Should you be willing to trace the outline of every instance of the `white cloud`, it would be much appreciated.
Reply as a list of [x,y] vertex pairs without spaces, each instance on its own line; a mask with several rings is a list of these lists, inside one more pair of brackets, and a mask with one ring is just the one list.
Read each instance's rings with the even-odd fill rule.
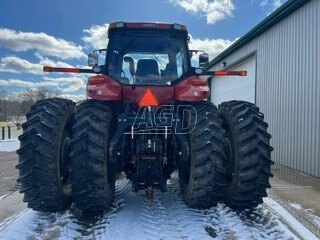
[[86,85],[84,84],[80,84],[82,85],[70,85],[66,88],[62,89],[62,92],[65,93],[69,93],[76,92],[80,90],[84,93],[86,92],[85,89],[86,89]]
[[25,81],[18,79],[12,79],[6,80],[0,79],[0,86],[11,86],[28,88],[32,88],[49,87],[58,87],[59,85],[59,83],[57,82],[37,82]]
[[17,31],[5,28],[0,28],[0,45],[11,50],[18,52],[24,52],[30,50],[34,50],[43,56],[52,56],[63,59],[72,59],[77,58],[77,59],[87,56],[82,52],[82,47],[75,44],[73,42],[51,36],[45,33],[25,32]]
[[42,65],[38,63],[32,63],[26,60],[13,56],[8,56],[6,57],[1,59],[0,62],[0,72],[1,72],[23,73],[40,74],[42,74]]
[[[258,5],[263,8],[264,8],[268,6],[268,7],[272,7],[272,11],[267,13],[269,14],[268,15],[270,14],[282,5],[286,0],[259,0],[260,4]],[[252,2],[253,4],[253,0],[252,0]]]
[[22,73],[28,73],[40,75],[45,74],[47,74],[43,72],[43,66],[47,66],[66,67],[72,67],[72,66],[64,62],[58,61],[54,61],[47,58],[42,58],[39,63],[32,63],[24,59],[14,56],[8,56],[3,58],[0,61],[0,72]]
[[26,81],[18,79],[12,79],[6,80],[0,79],[0,86],[10,86],[34,89],[44,87],[50,88],[49,87],[56,89],[54,90],[61,90],[62,93],[67,94],[79,91],[79,90],[83,90],[83,93],[85,93],[86,81],[85,79],[76,77],[62,77],[56,78],[48,77],[44,77],[41,82],[30,81]]
[[45,77],[43,78],[45,81],[57,83],[60,85],[58,86],[64,86],[60,88],[63,93],[68,93],[75,92],[81,90],[84,92],[85,88],[86,88],[85,79],[80,77],[61,77],[57,78]]
[[107,24],[101,25],[95,25],[88,29],[83,30],[83,32],[87,35],[82,38],[82,40],[89,46],[91,46],[96,49],[102,49],[107,47],[108,41],[108,32],[109,24],[105,23]]
[[80,77],[61,77],[57,78],[51,77],[45,77],[42,79],[46,81],[57,82],[63,84],[82,84],[84,83],[84,79]]
[[260,4],[261,7],[265,7],[268,3],[268,0],[262,0]]
[[273,10],[275,10],[281,6],[283,4],[281,0],[274,0],[273,5]]
[[39,64],[42,66],[49,66],[58,67],[73,68],[73,66],[67,63],[60,61],[54,61],[47,58],[43,58],[45,59],[40,60]]
[[[85,94],[63,94],[59,95],[60,98],[64,98],[72,100],[75,102],[81,101],[86,99],[86,98]],[[15,92],[9,95],[9,97],[17,98],[18,96],[18,98],[24,94],[25,93],[27,92],[23,91],[18,91],[16,92]],[[37,88],[29,88],[32,90],[37,90]]]
[[232,0],[178,0],[171,0],[171,2],[181,7],[187,11],[188,12],[194,14],[200,14],[206,17],[207,23],[210,24],[214,24],[219,21],[228,17],[229,17],[233,16],[233,12],[235,8]]
[[86,98],[85,94],[78,94],[80,95],[72,94],[63,94],[59,96],[62,98],[64,98],[72,100],[75,102],[81,101],[86,99]]
[[194,38],[191,36],[190,37],[189,48],[192,50],[202,50],[208,53],[210,57],[211,60],[227,48],[238,39],[233,40],[223,39],[207,39],[209,38],[204,39]]

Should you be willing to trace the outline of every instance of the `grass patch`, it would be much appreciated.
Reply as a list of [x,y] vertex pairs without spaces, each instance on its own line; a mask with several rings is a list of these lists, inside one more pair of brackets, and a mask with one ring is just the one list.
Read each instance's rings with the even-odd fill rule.
[[4,121],[0,121],[0,127],[5,127],[9,126],[9,122]]

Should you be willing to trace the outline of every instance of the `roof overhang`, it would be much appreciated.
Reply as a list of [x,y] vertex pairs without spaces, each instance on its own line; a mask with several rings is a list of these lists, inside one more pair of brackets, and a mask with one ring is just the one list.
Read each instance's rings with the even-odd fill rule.
[[206,70],[221,62],[224,59],[230,55],[235,52],[248,43],[268,30],[294,12],[300,8],[307,3],[312,0],[289,0],[271,14],[251,30],[225,50],[211,61],[205,68]]

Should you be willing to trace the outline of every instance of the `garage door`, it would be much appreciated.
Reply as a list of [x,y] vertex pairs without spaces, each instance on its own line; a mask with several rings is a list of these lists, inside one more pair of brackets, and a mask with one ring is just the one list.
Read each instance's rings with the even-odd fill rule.
[[228,70],[247,70],[249,74],[245,77],[229,76],[218,76],[213,78],[211,82],[211,101],[217,105],[224,101],[237,100],[242,100],[251,102],[255,104],[255,92],[256,60],[255,56],[247,60]]

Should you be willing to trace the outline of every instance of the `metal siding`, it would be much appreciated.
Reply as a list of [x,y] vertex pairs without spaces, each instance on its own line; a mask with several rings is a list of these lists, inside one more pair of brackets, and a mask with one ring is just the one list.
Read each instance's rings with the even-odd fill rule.
[[[273,135],[272,144],[275,149],[273,155],[273,159],[278,163],[320,178],[320,76],[320,0],[313,0],[305,5],[276,25],[231,55],[222,60],[230,64],[234,62],[253,51],[257,51],[257,70],[256,98],[257,104],[265,115],[265,119],[270,125],[269,131]],[[211,69],[219,69],[222,63],[219,63]]]

